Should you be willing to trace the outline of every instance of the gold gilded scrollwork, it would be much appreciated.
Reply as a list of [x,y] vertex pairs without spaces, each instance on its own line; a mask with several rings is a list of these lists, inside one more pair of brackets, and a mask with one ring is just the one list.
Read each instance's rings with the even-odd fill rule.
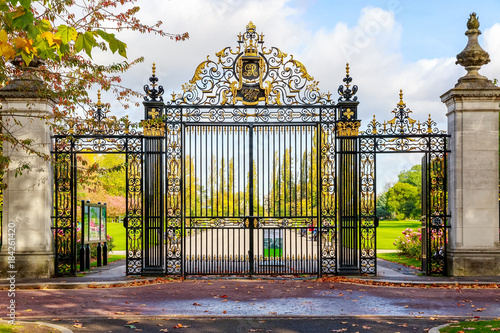
[[143,129],[144,135],[149,136],[164,136],[165,132],[165,127],[164,123],[148,123],[143,126]]
[[355,121],[357,122],[339,122],[337,125],[337,134],[341,136],[357,136],[359,133],[360,121]]
[[197,81],[201,79],[201,74],[205,66],[209,61],[207,55],[207,61],[205,61],[199,64],[192,79],[188,82],[192,84],[193,84]]
[[239,102],[244,105],[256,105],[262,102],[268,105],[331,104],[330,96],[319,91],[318,84],[308,72],[304,64],[275,47],[268,48],[264,46],[264,35],[257,32],[256,27],[252,22],[246,26],[246,30],[238,35],[238,44],[236,48],[226,47],[216,53],[216,60],[207,59],[198,65],[188,85],[183,85],[183,94],[173,94],[171,104],[210,105],[235,105]]

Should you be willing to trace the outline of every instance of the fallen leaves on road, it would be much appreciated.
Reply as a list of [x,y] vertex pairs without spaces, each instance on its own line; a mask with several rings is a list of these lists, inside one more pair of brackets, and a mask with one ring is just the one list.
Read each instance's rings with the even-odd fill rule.
[[83,324],[81,323],[75,323],[74,322],[73,327],[79,328],[82,328]]
[[201,304],[194,302],[196,303],[193,303],[194,306],[201,306]]
[[[185,279],[179,278],[176,279],[172,278],[165,278],[157,277],[159,278],[151,279],[144,279],[132,281],[125,283],[121,283],[106,285],[91,284],[87,287],[90,288],[115,288],[128,287],[139,286],[159,284],[164,284],[169,283],[180,282],[184,280]],[[134,295],[134,293],[131,294]]]
[[318,282],[331,283],[351,283],[365,285],[376,286],[399,287],[411,287],[425,289],[433,289],[431,288],[446,289],[500,289],[500,284],[496,283],[484,284],[463,284],[453,283],[447,284],[425,283],[418,284],[398,283],[394,283],[382,281],[364,280],[364,279],[344,277],[345,276],[334,276],[330,277],[324,277],[317,280]]
[[176,329],[183,328],[188,328],[191,326],[189,325],[184,325],[180,323],[179,323],[176,325],[172,327]]

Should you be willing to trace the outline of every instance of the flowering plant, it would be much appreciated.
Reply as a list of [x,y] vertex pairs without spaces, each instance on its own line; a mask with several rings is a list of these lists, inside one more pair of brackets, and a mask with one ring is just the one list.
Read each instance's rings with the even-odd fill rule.
[[420,260],[421,258],[421,234],[420,230],[412,230],[411,228],[407,228],[402,232],[402,236],[398,237],[393,244],[397,247],[398,250],[410,257]]

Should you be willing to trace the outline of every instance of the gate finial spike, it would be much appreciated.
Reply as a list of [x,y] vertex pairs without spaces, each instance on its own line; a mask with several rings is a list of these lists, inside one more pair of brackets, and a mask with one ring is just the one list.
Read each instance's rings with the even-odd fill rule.
[[[350,68],[349,67],[349,63],[346,63],[346,78],[349,77],[349,72]],[[347,81],[345,85],[345,86],[348,90],[350,86],[350,81]]]
[[405,105],[404,101],[403,100],[403,91],[404,90],[400,89],[400,94],[399,92],[400,99],[399,103],[397,105],[400,107],[404,107]]
[[97,107],[100,107],[102,105],[101,98],[101,90],[99,89],[97,93],[98,100],[96,104]]

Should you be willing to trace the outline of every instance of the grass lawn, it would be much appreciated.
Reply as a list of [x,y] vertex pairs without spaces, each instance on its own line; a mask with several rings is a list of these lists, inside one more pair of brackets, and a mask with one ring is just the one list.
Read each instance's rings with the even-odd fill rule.
[[440,332],[445,333],[455,333],[468,331],[472,330],[476,330],[478,332],[482,332],[497,331],[500,327],[500,320],[496,319],[497,320],[479,321],[466,321],[458,323],[454,323],[444,328],[440,329]]
[[[124,255],[108,255],[108,264],[120,260],[124,259],[127,257]],[[90,267],[97,267],[97,261],[95,260],[90,262]],[[77,271],[81,270],[80,269],[80,266],[78,262],[77,267]],[[1,333],[1,330],[0,332]]]
[[406,266],[420,268],[422,263],[418,260],[411,258],[405,256],[405,255],[398,253],[377,253],[377,257],[392,262],[398,263]]
[[421,221],[405,220],[403,221],[380,221],[379,226],[377,229],[377,249],[390,250],[396,250],[396,248],[393,244],[396,239],[401,236],[403,231],[407,228],[416,229],[421,227]]
[[126,231],[122,223],[108,223],[108,235],[112,236],[114,241],[115,247],[112,251],[125,251],[126,249]]

